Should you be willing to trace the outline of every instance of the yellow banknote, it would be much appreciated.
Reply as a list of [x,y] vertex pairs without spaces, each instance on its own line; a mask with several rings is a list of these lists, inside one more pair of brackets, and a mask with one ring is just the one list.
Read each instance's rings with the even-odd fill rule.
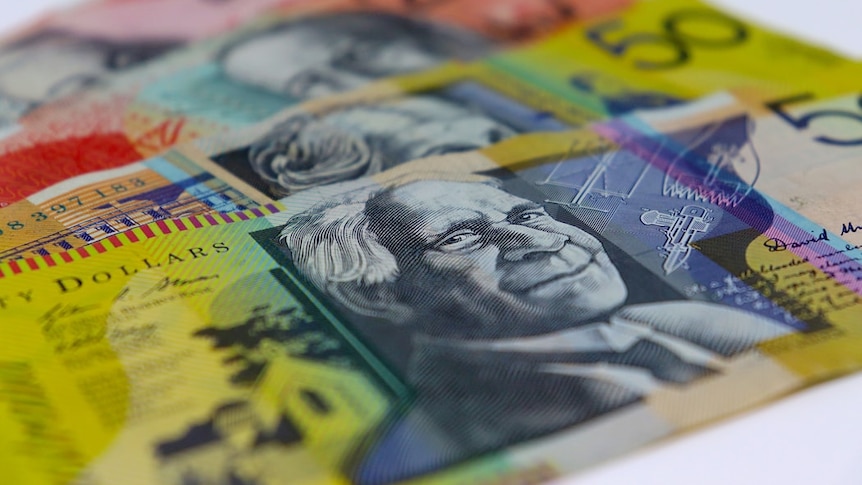
[[580,24],[560,29],[554,36],[526,47],[491,57],[490,61],[558,92],[580,97],[610,115],[617,115],[636,109],[670,105],[719,90],[735,89],[756,100],[806,90],[824,96],[841,94],[858,88],[859,65],[825,50],[774,32],[696,0],[653,0],[640,2],[628,9]]
[[690,151],[630,120],[597,125],[589,130],[523,134],[479,150],[426,157],[360,178],[298,191],[282,200],[286,211],[246,220],[236,215],[196,216],[139,227],[74,252],[3,264],[0,282],[0,424],[0,465],[22,484],[63,483],[161,483],[535,483],[563,476],[672,434],[858,368],[862,364],[859,289],[856,280],[829,275],[819,263],[849,264],[854,254],[837,235],[755,191],[729,170],[713,171]]

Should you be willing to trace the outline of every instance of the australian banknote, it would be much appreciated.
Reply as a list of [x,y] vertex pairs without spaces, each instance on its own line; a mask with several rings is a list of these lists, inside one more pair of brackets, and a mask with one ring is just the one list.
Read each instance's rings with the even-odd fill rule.
[[45,103],[111,83],[110,78],[135,72],[141,66],[179,49],[191,42],[226,31],[268,9],[299,2],[290,0],[255,0],[240,2],[213,2],[202,0],[133,0],[106,2],[88,2],[69,7],[49,15],[5,38],[0,46],[0,128],[6,133],[14,130],[20,118]]
[[[436,2],[328,0],[282,2],[270,14],[230,33],[183,49],[110,78],[109,86],[77,96],[66,96],[42,108],[30,111],[0,143],[0,203],[15,202],[57,181],[90,171],[118,166],[159,153],[175,143],[259,121],[305,99],[352,88],[377,78],[427,68],[453,58],[475,58],[495,47],[536,37],[560,23],[618,8],[628,1],[598,2],[587,0],[568,0],[564,2],[535,2],[520,0],[492,0],[477,2]],[[28,55],[28,59],[58,75],[66,76],[56,65]],[[68,58],[68,67],[80,70],[82,63],[73,56]],[[130,8],[138,3],[117,2],[115,8]],[[44,83],[21,81],[27,90]],[[43,163],[54,167],[50,172],[35,169]],[[515,32],[505,28],[508,22],[516,24]],[[46,48],[49,55],[57,56],[59,51]],[[235,7],[244,12],[251,7]],[[163,22],[150,22],[157,28]],[[178,13],[169,18],[186,17]]]
[[[862,160],[862,94],[856,93],[815,101],[812,93],[805,91],[769,99],[762,107],[748,105],[727,94],[715,95],[684,107],[640,114],[636,117],[651,129],[666,134],[672,133],[673,142],[685,147],[714,167],[712,172],[727,171],[735,173],[744,183],[731,197],[731,202],[744,197],[747,191],[756,188],[763,194],[805,216],[829,231],[836,233],[855,245],[862,243],[859,213],[862,207],[856,191],[860,182],[857,167]],[[701,193],[682,189],[678,195],[695,198],[703,197],[710,192],[711,180],[703,180]],[[672,183],[665,190],[676,191]]]
[[[575,471],[679,431],[774,398],[800,387],[859,368],[859,284],[828,277],[815,258],[852,259],[838,236],[753,190],[742,197],[687,197],[663,191],[668,176],[698,193],[697,181],[711,176],[725,190],[739,179],[731,170],[713,174],[699,157],[633,123],[618,120],[589,130],[522,135],[476,151],[435,156],[396,166],[370,177],[304,190],[283,199],[286,211],[242,221],[235,215],[189,217],[139,227],[72,252],[1,265],[0,401],[2,465],[17,483],[114,483],[119,473],[127,483],[297,483],[481,483],[541,482]],[[784,252],[770,249],[778,237],[788,244]]]
[[[4,39],[0,55],[3,77],[3,102],[10,109],[2,115],[11,121],[44,103],[105,81],[113,75],[130,71],[136,74],[133,68],[181,47],[190,41],[200,40],[236,27],[268,10],[279,11],[290,8],[301,8],[302,2],[315,9],[326,3],[300,0],[257,0],[238,2],[215,2],[204,0],[134,0],[130,1],[91,1],[50,14]],[[575,18],[587,18],[626,4],[624,0],[607,3],[574,0],[562,2],[527,2],[520,0],[471,2],[469,8],[459,7],[456,16],[463,17],[475,28],[491,32],[498,37],[522,38]],[[397,0],[339,2],[342,7],[429,11],[433,15],[442,10],[450,17],[456,6],[436,4],[432,9],[426,3]]]
[[204,212],[227,212],[257,207],[311,187],[363,177],[419,157],[481,148],[524,133],[570,129],[599,119],[592,112],[530,86],[507,74],[480,64],[462,66],[454,65],[389,79],[352,92],[306,102],[247,128],[182,145],[146,161],[68,179],[0,209],[0,260],[66,251],[148,222]]
[[582,104],[615,116],[637,109],[672,105],[720,90],[734,89],[740,97],[757,102],[783,95],[809,92],[818,97],[834,96],[857,90],[862,65],[828,51],[771,31],[704,3],[690,0],[658,0],[638,3],[628,9],[564,28],[543,41],[493,57],[490,61],[559,94],[579,98]]

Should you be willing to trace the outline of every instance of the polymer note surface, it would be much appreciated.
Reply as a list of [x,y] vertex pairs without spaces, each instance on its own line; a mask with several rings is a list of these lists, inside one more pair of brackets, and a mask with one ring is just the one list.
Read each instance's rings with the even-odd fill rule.
[[[442,483],[501,479],[545,480],[573,471],[670,434],[859,367],[859,285],[854,279],[830,277],[819,265],[824,257],[836,265],[853,264],[853,252],[834,234],[750,189],[732,171],[715,173],[704,160],[631,123],[617,121],[586,131],[523,135],[474,152],[431,157],[394,167],[370,177],[304,190],[282,200],[287,210],[263,217],[243,215],[195,216],[136,228],[73,252],[4,264],[0,288],[3,316],[4,389],[25,385],[40,404],[39,419],[52,424],[53,434],[38,434],[25,425],[32,414],[14,391],[3,395],[12,404],[0,417],[11,431],[0,444],[10,450],[40,450],[4,454],[4,465],[25,483],[82,476],[90,483],[109,483],[121,472],[133,483],[178,483],[237,480],[278,483],[290,469],[296,483],[430,481]],[[781,238],[787,250],[775,251],[772,241]]]

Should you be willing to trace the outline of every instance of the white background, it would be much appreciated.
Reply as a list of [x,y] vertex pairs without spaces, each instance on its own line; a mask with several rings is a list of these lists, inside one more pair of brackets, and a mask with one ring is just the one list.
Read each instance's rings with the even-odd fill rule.
[[[624,458],[610,462],[564,482],[582,485],[640,484],[704,484],[709,485],[742,484],[862,484],[862,374],[815,387],[774,404],[660,443]],[[790,33],[858,59],[862,58],[862,0],[711,0],[715,4],[740,14],[747,15],[765,25]],[[74,0],[3,0],[0,6],[0,31],[5,31],[53,6],[71,5]]]

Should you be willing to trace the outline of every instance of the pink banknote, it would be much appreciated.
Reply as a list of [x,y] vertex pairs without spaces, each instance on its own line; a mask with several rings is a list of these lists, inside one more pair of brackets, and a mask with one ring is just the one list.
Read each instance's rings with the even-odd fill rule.
[[24,29],[18,36],[49,29],[79,33],[93,37],[121,41],[132,39],[175,39],[190,40],[203,38],[222,32],[258,15],[262,10],[295,2],[295,0],[242,0],[224,1],[202,0],[110,0],[86,2],[50,13]]

